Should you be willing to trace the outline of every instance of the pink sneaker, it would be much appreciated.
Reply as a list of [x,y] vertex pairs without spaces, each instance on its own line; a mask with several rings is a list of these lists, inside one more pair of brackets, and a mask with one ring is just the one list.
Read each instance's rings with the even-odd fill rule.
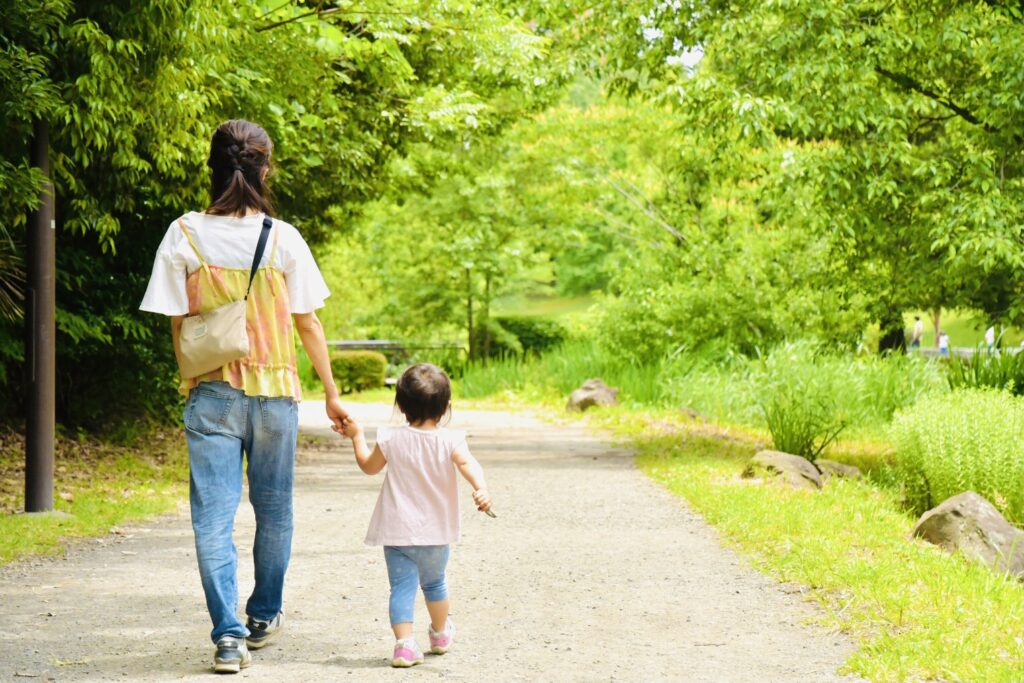
[[393,655],[392,666],[398,668],[406,668],[423,663],[423,655],[416,643],[414,638],[410,637],[396,642]]
[[454,633],[454,627],[450,619],[446,621],[445,629],[441,632],[435,631],[430,625],[428,633],[430,644],[430,653],[439,655],[446,653],[451,646]]

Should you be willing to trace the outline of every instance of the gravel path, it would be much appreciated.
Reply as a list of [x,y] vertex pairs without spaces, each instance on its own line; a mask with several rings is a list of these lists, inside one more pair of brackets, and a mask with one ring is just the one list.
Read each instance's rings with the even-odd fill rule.
[[[254,655],[254,665],[236,678],[263,681],[398,681],[406,678],[487,681],[851,681],[834,673],[854,647],[845,637],[810,626],[813,609],[722,547],[713,530],[682,503],[635,470],[628,452],[609,446],[581,428],[548,425],[521,414],[464,411],[452,425],[469,429],[471,447],[486,469],[498,518],[492,519],[463,506],[463,541],[454,551],[448,573],[458,638],[452,652],[406,672],[388,668],[392,639],[387,622],[387,582],[381,549],[365,547],[362,540],[380,482],[357,471],[347,444],[303,449],[297,474],[294,552],[285,595],[288,624],[279,641]],[[0,681],[208,681],[212,654],[186,506],[176,515],[128,529],[122,534],[74,545],[65,558],[25,561],[0,570]],[[244,502],[236,524],[242,600],[251,586],[252,511]],[[334,437],[323,427],[322,404],[307,402],[301,407],[304,432]],[[393,411],[385,405],[354,405],[355,415],[371,425],[389,422]],[[416,634],[425,641],[425,608],[418,604]]]

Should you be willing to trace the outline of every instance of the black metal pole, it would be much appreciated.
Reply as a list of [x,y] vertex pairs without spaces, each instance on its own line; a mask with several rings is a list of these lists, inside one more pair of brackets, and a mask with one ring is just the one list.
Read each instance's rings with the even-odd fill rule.
[[55,230],[53,185],[50,179],[49,146],[49,127],[45,122],[36,121],[31,152],[31,163],[41,171],[46,178],[40,197],[40,206],[33,214],[28,225],[27,250],[26,347],[27,402],[25,494],[25,512],[53,511],[54,487],[55,387]]

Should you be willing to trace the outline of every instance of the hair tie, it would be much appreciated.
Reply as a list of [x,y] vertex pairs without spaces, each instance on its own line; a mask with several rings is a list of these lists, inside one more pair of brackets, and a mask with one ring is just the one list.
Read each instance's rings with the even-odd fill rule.
[[242,165],[236,164],[233,165],[233,169],[235,172],[239,172],[243,170],[241,166]]

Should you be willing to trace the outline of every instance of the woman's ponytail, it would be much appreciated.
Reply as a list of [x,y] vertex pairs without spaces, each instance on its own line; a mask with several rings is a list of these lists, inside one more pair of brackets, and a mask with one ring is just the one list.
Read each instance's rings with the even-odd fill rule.
[[211,141],[210,155],[207,164],[211,170],[211,203],[205,213],[216,215],[245,215],[251,208],[269,214],[273,213],[269,190],[265,181],[269,169],[272,144],[265,130],[258,125],[244,120],[231,120],[222,124],[215,132]]

